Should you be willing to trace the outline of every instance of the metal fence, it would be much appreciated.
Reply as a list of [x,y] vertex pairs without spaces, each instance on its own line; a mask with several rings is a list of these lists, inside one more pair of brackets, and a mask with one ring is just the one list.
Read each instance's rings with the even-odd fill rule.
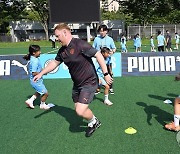
[[180,33],[180,25],[158,25],[142,26],[137,25],[135,26],[128,26],[127,31],[127,36],[129,39],[133,39],[134,35],[136,35],[138,32],[141,38],[150,38],[151,35],[156,36],[158,31],[160,30],[164,36],[165,32],[166,34],[166,30],[168,30],[173,38],[174,38],[175,34],[176,31],[179,35]]

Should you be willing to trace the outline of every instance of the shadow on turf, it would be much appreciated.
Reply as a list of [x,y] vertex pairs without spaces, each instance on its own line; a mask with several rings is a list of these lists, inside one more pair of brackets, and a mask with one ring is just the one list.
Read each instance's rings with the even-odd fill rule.
[[171,121],[173,117],[173,115],[163,110],[156,106],[152,105],[147,105],[146,103],[142,102],[136,102],[136,104],[144,108],[144,110],[147,115],[147,122],[150,126],[151,124],[152,126],[151,119],[154,118],[164,127],[164,126],[166,123],[166,121]]
[[70,124],[69,129],[72,132],[81,132],[85,131],[87,124],[88,123],[85,123],[81,117],[77,116],[76,112],[73,109],[62,106],[55,105],[55,106],[48,110],[47,110],[40,114],[34,117],[35,118],[39,118],[44,115],[51,112],[55,112],[59,114],[60,116],[64,117],[69,124]]

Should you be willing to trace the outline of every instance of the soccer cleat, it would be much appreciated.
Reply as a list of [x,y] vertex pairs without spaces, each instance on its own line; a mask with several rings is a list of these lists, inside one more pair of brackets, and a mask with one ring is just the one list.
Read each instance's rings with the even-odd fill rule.
[[175,127],[174,121],[173,123],[172,121],[171,123],[165,125],[165,128],[172,131],[180,131],[180,126]]
[[105,104],[109,106],[113,105],[113,103],[109,100],[104,100],[104,104]]
[[95,94],[96,95],[100,93],[100,91],[96,91]]
[[88,137],[90,137],[95,131],[95,130],[101,126],[101,122],[96,118],[96,122],[91,128],[90,126],[87,128],[85,136]]
[[109,89],[110,94],[114,94],[114,90],[113,89]]
[[30,99],[26,100],[25,102],[29,108],[30,107],[32,109],[34,109],[34,106],[32,101],[30,101]]
[[44,103],[45,104],[40,104],[40,109],[42,109],[47,110],[51,108],[46,104]]

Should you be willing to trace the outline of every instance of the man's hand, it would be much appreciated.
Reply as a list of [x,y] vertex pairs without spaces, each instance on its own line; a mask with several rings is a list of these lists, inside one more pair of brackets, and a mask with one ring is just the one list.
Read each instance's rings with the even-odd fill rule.
[[107,84],[110,85],[113,83],[113,79],[109,74],[104,77],[104,78]]
[[39,73],[39,75],[38,73],[35,77],[34,75],[33,81],[36,82],[43,76]]

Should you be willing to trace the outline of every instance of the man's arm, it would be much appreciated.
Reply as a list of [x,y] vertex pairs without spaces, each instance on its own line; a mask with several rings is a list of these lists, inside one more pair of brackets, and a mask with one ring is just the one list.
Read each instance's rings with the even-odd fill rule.
[[42,77],[43,75],[48,73],[55,69],[59,64],[60,66],[60,62],[55,60],[51,60],[53,61],[50,61],[46,67],[38,74],[35,76],[33,80],[36,81]]
[[97,60],[103,72],[105,81],[108,83],[106,84],[110,84],[108,85],[112,84],[113,80],[109,74],[108,73],[107,67],[105,63],[104,58],[100,52],[97,52],[95,55],[95,57]]

